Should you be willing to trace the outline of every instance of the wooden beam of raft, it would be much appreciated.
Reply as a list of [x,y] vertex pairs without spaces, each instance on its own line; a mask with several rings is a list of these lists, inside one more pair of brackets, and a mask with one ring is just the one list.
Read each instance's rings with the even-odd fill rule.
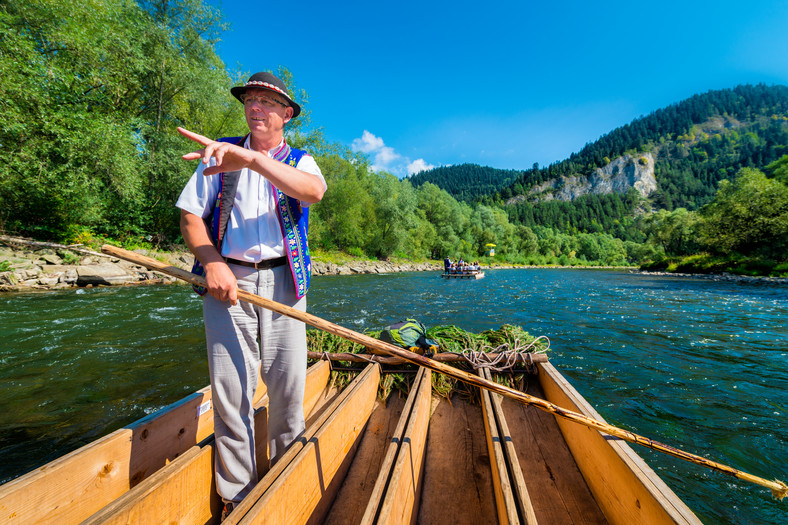
[[[768,480],[659,442],[623,429],[596,420],[579,413],[567,410],[547,401],[540,399],[439,362],[335,324],[313,315],[238,289],[238,298],[244,301],[301,321],[307,324],[362,345],[373,348],[390,355],[454,378],[471,385],[491,391],[545,411],[552,414],[610,435],[735,477],[770,489],[774,497],[781,500],[788,495],[788,485],[779,480]],[[207,286],[204,279],[192,273],[145,256],[110,245],[105,244],[101,247],[103,252],[183,280],[194,285]]]

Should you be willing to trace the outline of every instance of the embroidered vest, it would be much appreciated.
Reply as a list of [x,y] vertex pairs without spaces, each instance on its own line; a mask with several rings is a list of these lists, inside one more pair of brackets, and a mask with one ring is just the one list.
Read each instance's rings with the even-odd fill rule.
[[[311,271],[311,262],[307,241],[309,208],[303,208],[299,199],[291,198],[280,191],[269,181],[275,196],[277,213],[284,240],[285,250],[298,299],[306,295],[310,283]],[[219,191],[213,210],[206,219],[212,238],[213,243],[220,251],[231,213],[241,171],[220,173]],[[295,167],[305,152],[288,146],[285,141],[284,147],[274,155],[274,159]],[[229,137],[218,140],[222,142],[232,142],[242,146],[246,137]],[[196,258],[192,272],[201,276],[205,276],[205,270]],[[192,286],[199,295],[204,295],[207,291],[204,287]]]

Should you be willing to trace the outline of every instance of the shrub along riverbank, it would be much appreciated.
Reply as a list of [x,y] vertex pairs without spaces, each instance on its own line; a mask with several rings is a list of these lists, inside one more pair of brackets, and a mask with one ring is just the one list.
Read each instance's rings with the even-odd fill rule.
[[749,257],[740,255],[722,256],[717,256],[705,253],[683,256],[666,257],[655,262],[649,262],[642,265],[641,269],[645,271],[660,271],[672,273],[709,274],[721,274],[725,273],[746,276],[757,276],[788,277],[788,262],[780,262],[773,259],[760,257]]

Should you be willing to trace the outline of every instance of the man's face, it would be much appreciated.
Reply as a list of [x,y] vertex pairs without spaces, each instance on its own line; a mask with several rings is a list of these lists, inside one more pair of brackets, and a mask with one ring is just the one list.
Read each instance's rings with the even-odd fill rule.
[[254,134],[277,134],[281,133],[286,123],[292,118],[293,108],[289,107],[284,97],[270,90],[252,88],[247,90],[243,98],[245,115],[250,131]]

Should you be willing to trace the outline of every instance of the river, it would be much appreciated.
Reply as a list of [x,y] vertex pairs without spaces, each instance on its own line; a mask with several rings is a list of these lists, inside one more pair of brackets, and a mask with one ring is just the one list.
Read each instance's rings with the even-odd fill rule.
[[[786,284],[720,281],[697,278],[646,275],[619,271],[548,269],[491,270],[481,281],[442,280],[436,272],[314,277],[309,296],[309,312],[357,331],[376,329],[412,316],[431,326],[450,323],[475,332],[509,323],[520,325],[533,335],[547,335],[552,343],[551,360],[610,423],[768,479],[788,479],[788,288]],[[0,482],[7,481],[207,385],[200,300],[184,285],[104,288],[0,296]],[[785,524],[787,504],[775,501],[767,489],[634,445],[633,447],[706,524]]]

